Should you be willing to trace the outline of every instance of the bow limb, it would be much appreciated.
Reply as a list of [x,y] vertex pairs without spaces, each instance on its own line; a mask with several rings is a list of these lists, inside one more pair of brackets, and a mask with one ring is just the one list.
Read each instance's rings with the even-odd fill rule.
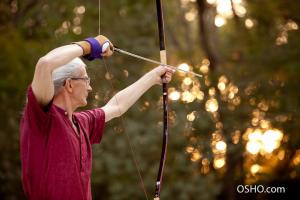
[[[168,91],[167,84],[163,83],[162,87],[163,91],[163,140],[163,144],[162,148],[160,161],[158,173],[156,183],[154,200],[159,200],[160,198],[160,194],[163,176],[163,172],[165,163],[167,150],[168,136]],[[167,59],[165,45],[164,27],[163,18],[163,13],[162,4],[161,0],[156,0],[157,15],[158,25],[159,34],[160,52],[160,57],[161,63],[166,64],[167,64]]]

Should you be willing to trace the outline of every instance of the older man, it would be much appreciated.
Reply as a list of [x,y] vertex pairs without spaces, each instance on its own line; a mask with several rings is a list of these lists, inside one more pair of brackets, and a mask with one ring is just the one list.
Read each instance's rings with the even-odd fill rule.
[[[107,57],[112,55],[113,46],[106,37],[101,35],[94,38],[88,38],[87,40],[64,46],[54,49],[40,59],[36,65],[33,80],[27,91],[27,100],[20,126],[21,144],[22,178],[23,187],[27,197],[31,199],[41,200],[46,199],[70,199],[74,200],[79,199],[92,199],[91,188],[92,144],[100,143],[105,122],[120,116],[128,110],[140,97],[145,92],[152,86],[163,82],[169,82],[173,73],[172,69],[160,66],[147,73],[137,81],[128,87],[117,93],[104,107],[80,112],[75,112],[77,108],[87,105],[87,99],[88,93],[93,90],[90,85],[90,79],[87,74],[86,69],[86,65],[77,57],[84,56],[90,60],[100,57]],[[160,77],[165,74],[163,81]]]

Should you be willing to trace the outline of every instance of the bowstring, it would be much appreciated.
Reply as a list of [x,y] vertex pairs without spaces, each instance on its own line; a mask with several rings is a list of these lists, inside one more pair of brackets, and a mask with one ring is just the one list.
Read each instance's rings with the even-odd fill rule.
[[[120,116],[121,120],[121,125],[122,129],[126,136],[126,140],[130,148],[131,156],[135,166],[136,170],[138,174],[142,189],[147,200],[148,200],[147,190],[146,190],[143,179],[141,173],[141,172],[136,156],[134,149],[133,144],[132,144],[129,136],[125,130],[125,124],[123,116],[122,115]],[[98,33],[100,36],[100,27],[101,11],[101,0],[99,0],[98,3],[98,27]],[[103,63],[108,74],[111,74],[109,68],[108,69],[104,56],[103,59]],[[121,115],[121,111],[119,105],[118,98],[115,96],[116,97],[112,97],[115,99],[116,103],[118,106],[118,110]],[[109,80],[110,86],[112,91],[115,91],[114,84],[113,86],[112,80]]]
[[[124,125],[125,124],[123,116],[120,116],[121,120],[121,124],[123,132],[125,133],[127,142],[130,148],[131,156],[133,161],[135,165],[136,170],[137,170],[141,185],[146,198],[148,200],[148,197],[146,189],[144,183],[141,173],[141,171],[138,162],[136,158],[136,156],[133,145],[130,140],[130,138],[128,134],[125,130]],[[102,59],[106,70],[109,75],[110,73],[110,72],[108,68],[104,59]],[[112,91],[115,91],[115,89],[112,82],[113,81],[109,81]],[[118,100],[119,99],[115,96],[113,98],[115,99],[117,106],[118,104],[119,106]],[[121,115],[120,107],[118,106],[118,110]]]
[[98,35],[100,35],[100,27],[101,23],[100,25],[101,20],[100,22],[101,18],[101,0],[99,0],[98,3]]

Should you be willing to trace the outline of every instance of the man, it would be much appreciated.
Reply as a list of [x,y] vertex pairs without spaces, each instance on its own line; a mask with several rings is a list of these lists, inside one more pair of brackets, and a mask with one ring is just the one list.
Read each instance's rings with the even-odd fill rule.
[[[83,41],[57,48],[51,51],[40,59],[36,65],[33,79],[27,93],[27,100],[20,126],[21,139],[22,180],[24,191],[29,199],[39,200],[50,199],[79,200],[84,199],[91,200],[91,180],[92,152],[91,145],[100,142],[103,133],[104,123],[125,113],[140,97],[145,92],[152,86],[163,82],[169,82],[173,73],[172,69],[166,67],[160,66],[147,73],[137,81],[128,87],[118,93],[103,107],[81,112],[74,112],[77,108],[87,105],[87,100],[88,93],[93,90],[90,85],[90,80],[87,74],[84,63],[78,57],[83,56],[90,60],[101,57],[107,57],[112,55],[113,46],[105,36],[100,35],[95,38],[89,38]],[[160,77],[164,75],[163,81]]]

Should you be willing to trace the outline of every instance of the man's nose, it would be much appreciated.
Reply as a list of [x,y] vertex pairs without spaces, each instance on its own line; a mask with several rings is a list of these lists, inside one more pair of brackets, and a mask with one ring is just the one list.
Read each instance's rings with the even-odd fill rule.
[[92,91],[92,88],[89,84],[88,86],[88,90],[89,92]]

